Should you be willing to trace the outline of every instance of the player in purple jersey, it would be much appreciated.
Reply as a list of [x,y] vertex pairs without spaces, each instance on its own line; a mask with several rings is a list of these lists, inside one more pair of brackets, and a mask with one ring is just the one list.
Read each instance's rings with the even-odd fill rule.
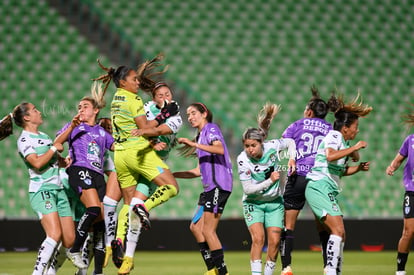
[[[103,167],[104,161],[104,155],[106,150],[113,150],[114,138],[99,125],[96,124],[96,118],[99,112],[105,105],[103,98],[104,94],[100,88],[100,85],[95,85],[92,89],[92,93],[93,97],[84,97],[78,105],[78,114],[73,118],[72,122],[64,126],[58,133],[56,141],[60,143],[68,142],[70,155],[72,161],[71,165],[67,169],[67,173],[69,177],[69,184],[74,191],[79,195],[81,202],[86,206],[86,211],[78,223],[74,245],[67,253],[68,257],[76,267],[83,269],[88,267],[82,260],[80,251],[88,234],[87,234],[92,225],[95,232],[103,232],[105,229],[103,218],[103,207],[102,203],[106,190]],[[95,249],[95,274],[101,274],[105,255],[105,249],[103,241],[101,249]],[[97,93],[94,92],[98,89]]]
[[[311,86],[312,97],[307,104],[304,111],[304,118],[300,119],[289,125],[282,135],[283,138],[291,138],[295,141],[297,153],[296,154],[296,163],[297,169],[295,174],[289,175],[283,198],[284,198],[285,216],[285,229],[282,235],[281,249],[282,269],[281,275],[292,275],[291,262],[291,253],[293,249],[294,231],[297,218],[301,209],[303,209],[305,202],[306,176],[314,164],[316,153],[319,145],[330,129],[332,131],[332,125],[324,120],[328,112],[330,107],[328,103],[321,99],[318,91],[315,86]],[[316,222],[322,246],[325,248],[330,234],[323,228],[319,222]],[[326,263],[326,255],[323,253],[324,263]]]
[[[414,174],[414,134],[411,135],[407,136],[394,159],[386,169],[386,173],[391,176],[395,174],[394,173],[401,165],[406,158],[407,160],[404,168],[403,177],[403,182],[405,189],[403,204],[403,208],[404,222],[402,235],[398,242],[397,267],[396,275],[406,275],[405,267],[412,242],[414,238]],[[414,125],[414,113],[407,115],[406,121],[410,126]]]
[[191,222],[190,229],[200,247],[200,251],[207,267],[206,275],[213,275],[217,274],[221,275],[228,274],[227,268],[224,262],[224,256],[222,246],[216,232],[217,227],[227,201],[231,193],[233,184],[232,175],[232,166],[227,147],[220,129],[217,124],[212,123],[213,115],[203,103],[193,103],[187,109],[188,120],[192,127],[198,129],[198,134],[195,140],[191,140],[187,138],[179,138],[178,142],[185,145],[182,151],[185,156],[189,156],[196,152],[199,162],[198,166],[191,170],[173,173],[176,178],[192,178],[201,176],[204,192],[200,194],[197,211]]

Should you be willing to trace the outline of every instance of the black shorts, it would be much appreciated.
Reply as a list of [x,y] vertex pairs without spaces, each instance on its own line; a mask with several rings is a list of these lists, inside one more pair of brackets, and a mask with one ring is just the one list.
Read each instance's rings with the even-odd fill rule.
[[103,175],[92,170],[84,167],[75,166],[71,166],[65,170],[67,171],[68,177],[69,184],[76,194],[80,196],[83,190],[91,189],[92,188],[96,189],[100,200],[102,202],[106,192],[106,184],[105,179]]
[[218,188],[214,188],[213,190],[200,194],[200,196],[198,204],[202,206],[203,206],[205,212],[219,213],[223,213],[224,208],[231,193],[232,192],[222,190]]
[[306,200],[305,196],[305,192],[307,184],[306,176],[296,175],[288,176],[288,180],[285,189],[283,197],[285,210],[299,210],[303,209]]
[[403,214],[405,219],[412,218],[414,218],[414,191],[406,191],[404,196],[403,207]]

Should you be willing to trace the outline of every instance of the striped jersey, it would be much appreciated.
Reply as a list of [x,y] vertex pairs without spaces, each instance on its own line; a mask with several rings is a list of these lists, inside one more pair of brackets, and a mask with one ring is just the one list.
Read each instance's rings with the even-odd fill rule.
[[29,185],[29,192],[36,192],[40,190],[49,190],[62,189],[63,187],[59,179],[59,172],[56,155],[44,166],[39,169],[35,169],[25,158],[31,154],[35,154],[41,156],[47,152],[53,144],[53,142],[49,136],[42,132],[34,133],[23,130],[17,141],[18,150],[28,169],[30,178]]
[[132,136],[130,131],[137,128],[135,121],[136,117],[145,115],[144,106],[142,98],[138,95],[118,87],[111,103],[111,115],[113,130],[113,136],[115,140],[115,151],[128,149],[132,148],[137,149],[143,149],[149,146],[149,142],[147,138],[140,136]]
[[347,162],[349,157],[347,156],[337,160],[329,162],[327,161],[325,149],[330,148],[337,150],[341,150],[346,149],[350,147],[349,142],[344,140],[343,136],[341,132],[334,130],[330,130],[319,146],[315,160],[314,166],[308,174],[306,178],[313,181],[317,181],[323,178],[327,178],[329,182],[338,188],[338,191],[341,191],[340,183],[340,179],[344,173],[346,169]]
[[[285,139],[274,139],[263,142],[263,153],[261,159],[253,159],[248,156],[245,151],[241,152],[237,158],[238,170],[240,180],[243,186],[248,185],[257,185],[268,179],[270,177],[265,175],[273,171],[279,171],[283,170],[280,164],[282,159],[280,151],[288,149],[288,144]],[[256,203],[273,201],[278,197],[283,195],[283,184],[280,184],[280,180],[277,180],[271,185],[267,189],[256,192],[252,194],[243,193],[243,201],[253,202]]]

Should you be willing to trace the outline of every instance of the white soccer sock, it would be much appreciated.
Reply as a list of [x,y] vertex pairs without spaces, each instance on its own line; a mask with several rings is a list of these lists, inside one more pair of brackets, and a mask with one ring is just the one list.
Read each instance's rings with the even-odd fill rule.
[[127,234],[127,238],[125,250],[125,256],[132,257],[134,256],[134,254],[139,237],[141,229],[141,223],[140,218],[132,211],[133,207],[137,204],[143,204],[144,202],[140,199],[134,197],[131,201],[129,211],[129,225]]
[[81,251],[82,258],[83,262],[87,264],[89,267],[89,265],[92,260],[94,252],[93,251],[93,246],[94,246],[93,242],[94,236],[93,232],[88,232],[88,235],[85,241]]
[[116,210],[117,210],[118,201],[115,200],[107,196],[105,196],[103,200],[104,210],[104,217],[106,232],[106,246],[111,246],[111,241],[115,239],[118,215]]
[[276,263],[272,261],[266,261],[266,263],[264,269],[264,275],[273,275],[276,265]]
[[341,275],[342,273],[343,256],[344,242],[341,242],[340,247],[340,254],[338,259],[337,274],[337,275]]
[[60,241],[56,248],[54,253],[50,260],[50,265],[48,270],[46,273],[46,275],[55,275],[61,266],[62,266],[66,259],[67,258],[66,253],[67,248],[65,248],[62,244]]
[[342,239],[342,238],[336,235],[331,234],[328,241],[327,248],[327,262],[325,270],[326,270],[326,275],[337,275],[338,259],[339,261]]
[[260,275],[262,270],[262,261],[260,260],[251,260],[250,262],[252,275]]
[[47,238],[43,241],[39,250],[37,258],[32,275],[42,275],[44,270],[48,263],[51,259],[57,245],[57,242],[51,238],[49,237],[45,237]]

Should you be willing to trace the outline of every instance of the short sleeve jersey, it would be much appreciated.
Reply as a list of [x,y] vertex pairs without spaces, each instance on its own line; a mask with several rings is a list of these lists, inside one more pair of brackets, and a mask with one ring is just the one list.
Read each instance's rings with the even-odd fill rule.
[[349,156],[334,161],[328,162],[325,151],[327,148],[331,148],[335,150],[342,150],[350,147],[349,142],[345,141],[341,132],[334,130],[330,130],[319,146],[315,160],[314,166],[308,174],[307,177],[309,179],[315,181],[319,180],[323,178],[327,178],[330,183],[337,187],[339,192],[341,190],[340,185],[340,179],[344,173],[346,168],[347,163]]
[[[82,123],[74,128],[68,138],[69,148],[69,153],[72,160],[72,166],[78,166],[87,168],[97,172],[103,175],[104,163],[104,155],[106,151],[110,149],[114,141],[113,137],[99,125],[91,126],[85,123]],[[68,123],[57,133],[59,134],[69,127],[70,123]]]
[[302,176],[306,176],[314,164],[317,151],[319,146],[323,139],[332,128],[332,125],[324,120],[319,118],[304,118],[295,122],[288,126],[282,135],[282,137],[287,138],[292,138],[295,142],[297,150],[296,157],[297,174]]
[[115,140],[115,150],[136,149],[143,149],[149,146],[149,142],[147,138],[140,136],[131,136],[131,130],[138,128],[135,122],[135,118],[141,116],[145,116],[144,105],[140,96],[131,92],[125,90],[121,88],[118,88],[111,103],[111,114],[113,130],[113,136]]
[[407,192],[408,191],[414,191],[414,184],[413,180],[414,168],[414,134],[408,136],[403,143],[399,151],[399,153],[403,156],[407,158],[407,161],[404,168],[403,179],[404,186]]
[[210,191],[217,187],[222,190],[231,192],[233,187],[232,166],[228,150],[221,131],[218,125],[213,123],[207,123],[202,129],[198,137],[197,142],[200,144],[211,145],[215,141],[220,141],[224,148],[224,154],[222,155],[209,153],[200,149],[196,150],[199,161],[199,165],[201,174],[201,178],[205,193],[206,192]]
[[50,148],[53,144],[53,142],[49,136],[43,132],[33,133],[23,130],[17,141],[18,150],[20,155],[24,161],[28,169],[30,178],[29,187],[29,192],[36,192],[40,190],[49,190],[62,189],[63,187],[59,179],[59,171],[57,161],[57,156],[53,157],[46,165],[39,169],[36,169],[30,165],[30,164],[25,158],[31,154],[35,154],[40,156],[46,153]]
[[[159,156],[164,160],[168,158],[169,153],[176,142],[176,135],[179,130],[182,126],[182,119],[179,113],[178,114],[167,119],[165,123],[171,130],[173,133],[169,135],[165,135],[157,137],[156,138],[158,141],[166,143],[167,147],[163,150],[159,151],[156,151]],[[156,116],[160,113],[160,109],[157,106],[155,102],[152,100],[144,104],[144,109],[148,120],[154,120]]]
[[[282,139],[273,139],[275,140],[270,140],[263,143],[263,154],[261,158],[257,160],[249,157],[248,156],[245,151],[240,153],[237,159],[239,177],[241,182],[250,181],[254,186],[266,180],[265,174],[272,170],[277,171],[278,165],[280,162],[280,157],[279,152],[288,148],[287,143]],[[279,183],[279,179],[268,188],[262,192],[248,195],[246,194],[243,195],[243,201],[253,202],[253,203],[274,201],[273,200],[282,195],[283,190],[281,190]]]

